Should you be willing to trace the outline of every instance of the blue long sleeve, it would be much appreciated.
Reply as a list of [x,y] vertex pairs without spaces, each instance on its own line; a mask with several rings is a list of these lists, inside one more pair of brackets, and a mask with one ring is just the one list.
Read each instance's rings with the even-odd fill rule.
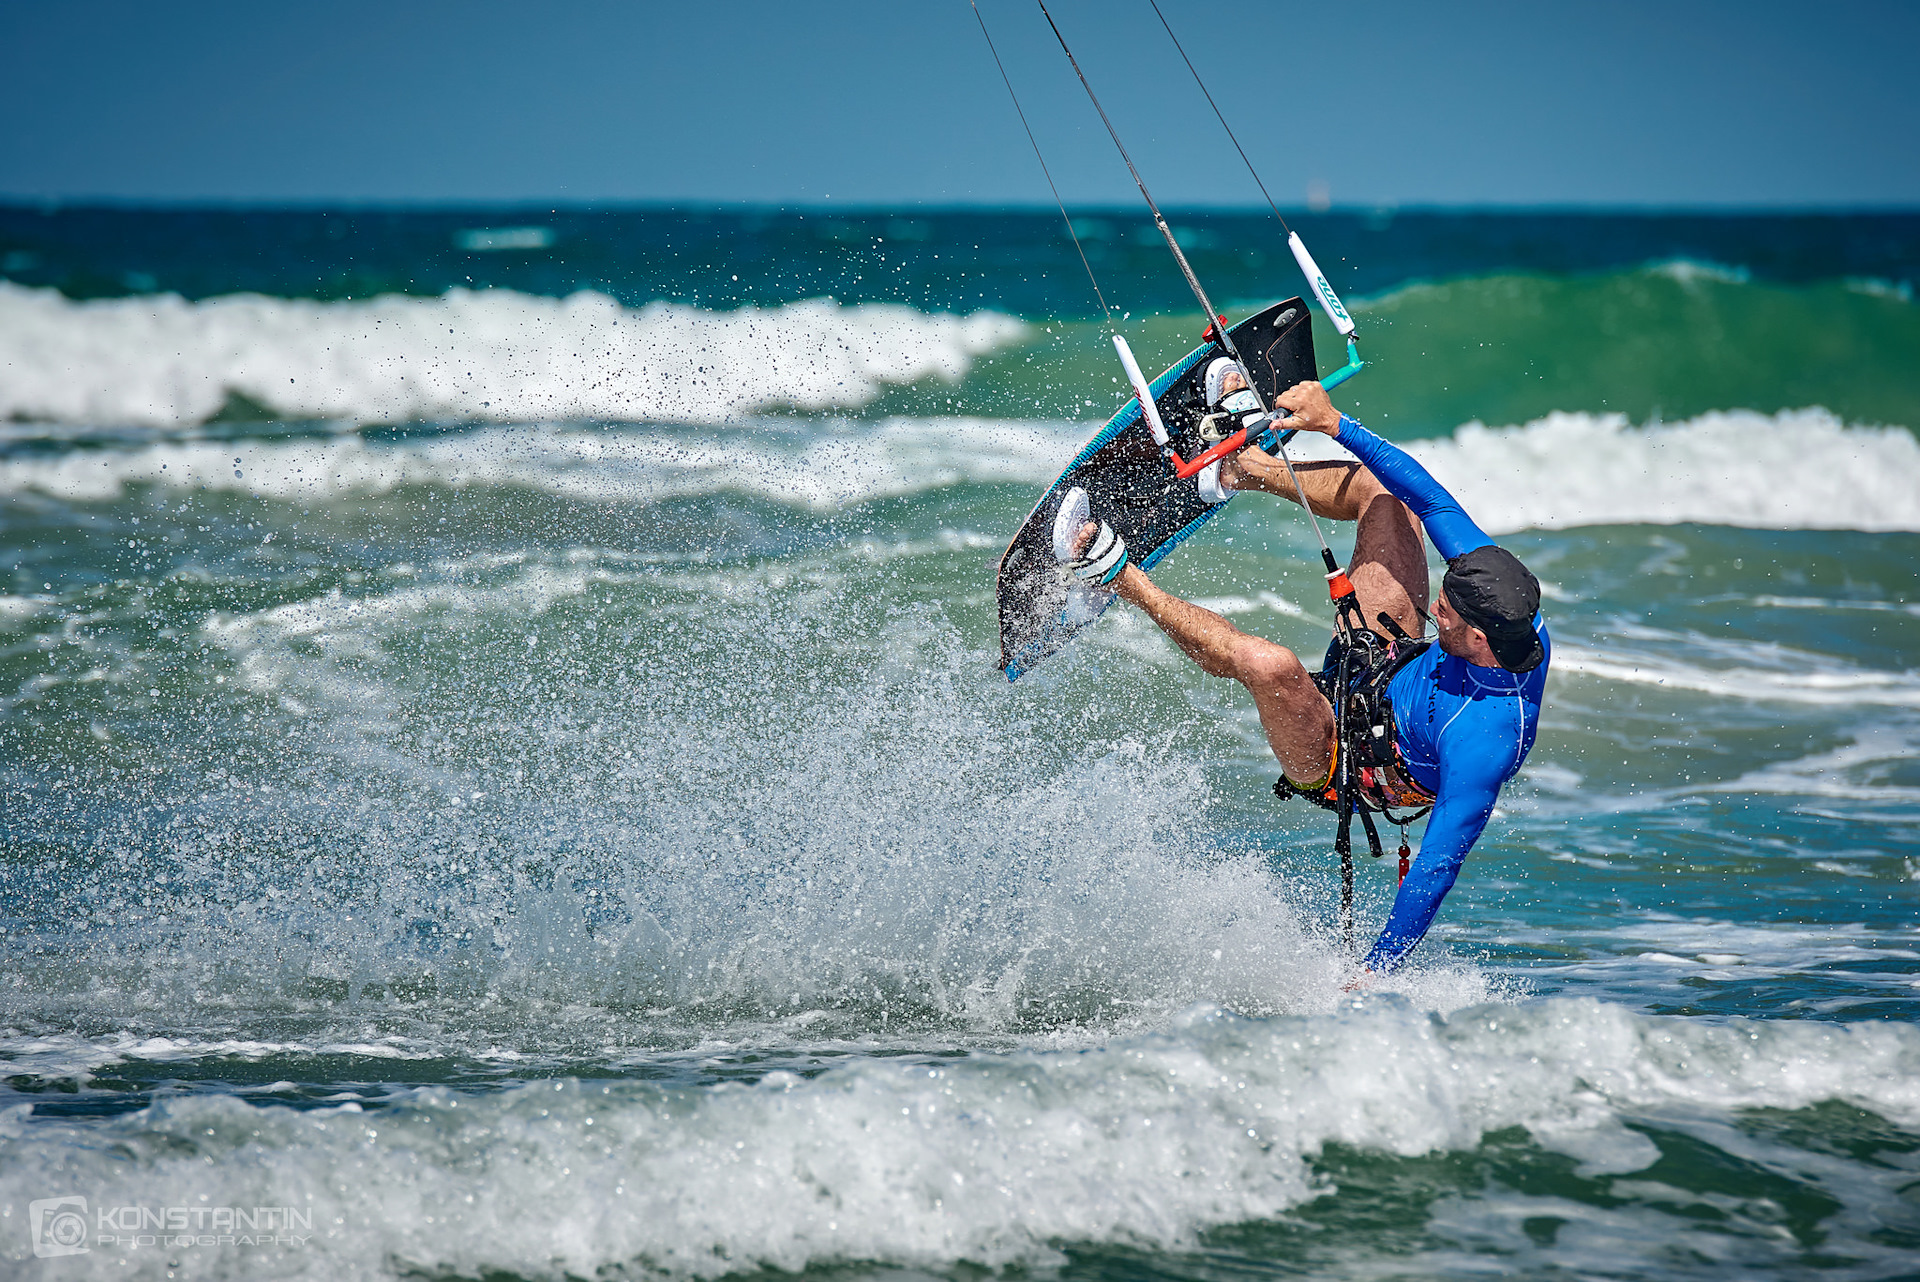
[[[1391,971],[1426,934],[1442,902],[1456,880],[1467,853],[1485,827],[1495,805],[1502,779],[1481,771],[1443,770],[1439,798],[1429,819],[1419,854],[1400,888],[1384,928],[1364,964],[1367,969],[1381,974]],[[1477,775],[1474,779],[1457,777],[1469,773]]]
[[1448,560],[1493,542],[1422,465],[1397,447],[1383,440],[1352,418],[1341,415],[1338,442],[1352,452],[1385,487],[1417,516],[1442,557]]

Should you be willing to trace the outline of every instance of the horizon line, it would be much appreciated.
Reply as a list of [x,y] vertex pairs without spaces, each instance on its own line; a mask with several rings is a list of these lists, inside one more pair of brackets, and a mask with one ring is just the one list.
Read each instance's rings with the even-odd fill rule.
[[[308,198],[32,196],[0,192],[0,209],[52,214],[65,211],[184,212],[372,212],[412,214],[544,211],[548,213],[677,212],[862,216],[885,215],[1061,215],[1058,206],[1038,202],[790,201],[623,198],[570,200],[549,198],[445,199],[318,197]],[[1314,218],[1423,216],[1808,217],[1920,217],[1920,203],[1777,204],[1690,202],[1375,202],[1339,202],[1321,209],[1306,204],[1279,206],[1289,217]],[[1271,217],[1264,204],[1166,204],[1165,209],[1190,216]],[[1135,203],[1089,203],[1069,210],[1072,217],[1147,217]]]

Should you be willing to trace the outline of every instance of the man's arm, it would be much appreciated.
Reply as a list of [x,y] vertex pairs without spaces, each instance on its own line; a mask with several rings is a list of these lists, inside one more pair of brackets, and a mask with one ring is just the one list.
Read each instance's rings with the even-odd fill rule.
[[1493,542],[1465,512],[1456,499],[1437,482],[1425,468],[1399,448],[1376,436],[1354,419],[1335,410],[1321,384],[1311,381],[1294,385],[1275,398],[1276,406],[1291,416],[1276,422],[1275,427],[1319,432],[1333,438],[1349,449],[1377,480],[1419,518],[1435,546],[1446,560]]
[[1376,974],[1390,973],[1423,938],[1459,872],[1467,853],[1483,830],[1494,808],[1502,781],[1497,765],[1478,761],[1463,764],[1443,762],[1438,797],[1423,838],[1421,849],[1398,893],[1385,926],[1363,965]]
[[1422,465],[1398,447],[1381,438],[1349,416],[1341,414],[1335,438],[1359,459],[1387,490],[1404,503],[1420,521],[1442,557],[1449,560],[1464,553],[1494,543],[1465,512],[1461,505]]

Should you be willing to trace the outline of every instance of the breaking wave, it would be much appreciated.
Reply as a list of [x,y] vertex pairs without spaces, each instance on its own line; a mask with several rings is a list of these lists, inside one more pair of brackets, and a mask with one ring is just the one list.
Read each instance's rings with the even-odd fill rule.
[[[1391,999],[1328,1015],[1250,1021],[1202,1006],[1159,1033],[1102,1047],[956,1059],[863,1060],[809,1079],[778,1068],[755,1081],[694,1088],[563,1079],[472,1096],[437,1087],[398,1091],[385,1107],[265,1108],[231,1096],[168,1098],[105,1123],[37,1119],[27,1131],[24,1105],[0,1115],[0,1198],[17,1205],[51,1190],[86,1189],[98,1208],[176,1203],[185,1189],[215,1206],[300,1208],[308,1237],[300,1248],[225,1256],[262,1276],[487,1275],[706,1278],[851,1260],[915,1267],[1057,1267],[1072,1243],[1194,1250],[1208,1227],[1274,1220],[1332,1190],[1316,1164],[1337,1148],[1387,1159],[1467,1153],[1506,1130],[1539,1153],[1565,1155],[1568,1185],[1678,1179],[1669,1150],[1716,1152],[1729,1167],[1797,1172],[1854,1208],[1824,1225],[1862,1278],[1900,1272],[1901,1247],[1868,1227],[1901,1217],[1898,1161],[1880,1178],[1719,1120],[1730,1110],[1799,1109],[1838,1100],[1909,1127],[1920,1119],[1920,1034],[1908,1026],[1654,1019],[1588,999],[1479,1007],[1440,1019]],[[1721,1197],[1710,1220],[1678,1218],[1672,1229],[1724,1269],[1762,1271],[1783,1262],[1778,1203],[1754,1195]],[[1666,1221],[1622,1199],[1577,1205],[1587,1235],[1563,1245],[1585,1269],[1662,1276],[1656,1242],[1673,1251]],[[66,1270],[71,1276],[164,1277],[171,1253],[107,1243]],[[1529,1206],[1566,1216],[1569,1203],[1542,1192]]]
[[492,427],[393,442],[372,442],[358,435],[245,442],[177,442],[0,461],[0,493],[34,492],[75,501],[106,502],[139,485],[256,495],[290,502],[315,503],[390,492],[405,486],[526,489],[584,501],[643,503],[718,492],[748,494],[785,504],[820,509],[967,483],[1046,483],[1075,446],[1076,432],[1058,425],[967,419],[927,420],[900,418],[872,424],[836,422],[797,433],[772,424],[730,429],[725,437],[643,430],[606,431],[556,427]]
[[[107,502],[138,486],[233,493],[310,504],[389,492],[403,486],[525,489],[586,501],[643,503],[724,491],[817,510],[966,484],[1046,485],[1094,425],[1017,420],[895,417],[871,423],[841,419],[797,424],[763,421],[729,429],[725,439],[662,430],[497,426],[378,442],[355,434],[233,442],[175,441],[0,458],[0,495],[35,493],[74,501]],[[1920,442],[1905,428],[1850,427],[1818,408],[1770,414],[1718,411],[1682,423],[1635,427],[1619,416],[1561,412],[1524,426],[1497,428],[1468,423],[1448,437],[1406,443],[1490,533],[1608,524],[1704,523],[1767,529],[1920,530]],[[1344,455],[1338,446],[1303,434],[1291,448],[1296,458]]]
[[[1515,428],[1468,423],[1447,437],[1405,443],[1490,534],[1596,525],[1700,523],[1766,529],[1920,530],[1920,441],[1905,428],[1849,426],[1822,408],[1766,414],[1742,410],[1716,411],[1679,423],[1635,427],[1622,415],[1561,412]],[[1299,453],[1327,456],[1328,448],[1301,437]]]
[[225,413],[282,419],[520,421],[554,418],[712,423],[770,407],[851,408],[870,402],[886,385],[963,377],[975,357],[1021,338],[1025,324],[997,313],[929,314],[891,303],[842,306],[827,298],[719,313],[661,301],[633,310],[593,291],[555,300],[509,291],[455,289],[436,299],[389,296],[353,302],[319,302],[240,294],[193,302],[170,294],[88,302],[0,282],[0,419],[163,427],[202,423]]

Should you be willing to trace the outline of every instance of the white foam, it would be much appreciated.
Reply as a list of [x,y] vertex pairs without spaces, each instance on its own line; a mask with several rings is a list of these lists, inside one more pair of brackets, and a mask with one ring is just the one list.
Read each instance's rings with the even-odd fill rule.
[[[1651,912],[1628,913],[1590,922],[1536,923],[1507,930],[1492,945],[1520,952],[1557,953],[1563,960],[1541,959],[1526,967],[1530,980],[1566,991],[1605,992],[1636,1006],[1696,1007],[1704,997],[1700,986],[1770,987],[1767,995],[1752,993],[1738,1004],[1749,1009],[1756,1000],[1767,1009],[1802,1016],[1846,1017],[1848,1011],[1883,1000],[1902,1000],[1910,994],[1920,938],[1913,929],[1860,923],[1742,922]],[[1881,857],[1847,861],[1808,859],[1805,867],[1826,873],[1900,881],[1908,872],[1898,861]],[[1817,885],[1824,878],[1797,873],[1796,884]],[[1844,986],[1828,982],[1835,973],[1848,976]]]
[[0,629],[10,629],[18,626],[42,611],[49,604],[40,598],[6,594],[0,594]]
[[98,502],[119,498],[130,486],[151,485],[179,491],[223,491],[309,504],[387,493],[404,486],[525,488],[583,501],[640,503],[727,491],[821,511],[875,498],[924,492],[963,483],[1044,484],[1058,472],[1085,432],[1081,426],[965,418],[934,420],[896,418],[877,423],[832,422],[810,432],[728,429],[725,435],[636,429],[591,431],[560,428],[497,427],[382,443],[351,435],[266,442],[165,442],[129,449],[102,449],[0,460],[0,494],[35,492],[73,501]]
[[1920,617],[1920,603],[1911,603],[1807,597],[1791,597],[1772,595],[1760,595],[1752,598],[1752,604],[1758,607],[1789,609],[1884,612],[1901,613]]
[[1857,668],[1821,656],[1779,648],[1781,659],[1802,658],[1804,664],[1776,667],[1744,666],[1711,668],[1664,656],[1626,654],[1617,649],[1602,652],[1571,642],[1555,643],[1553,669],[1561,674],[1579,674],[1612,681],[1690,691],[1725,697],[1825,706],[1871,706],[1920,708],[1920,679],[1909,673]]
[[441,1053],[424,1044],[397,1037],[347,1042],[272,1042],[237,1038],[203,1039],[119,1032],[95,1037],[60,1032],[35,1035],[0,1034],[0,1053],[15,1070],[49,1079],[82,1080],[103,1067],[131,1062],[186,1063],[208,1060],[255,1062],[271,1058],[336,1056],[396,1060],[428,1060]]
[[1462,426],[1448,439],[1409,442],[1408,448],[1490,533],[1608,524],[1707,523],[1755,528],[1920,531],[1920,440],[1903,428],[1849,427],[1821,408],[1765,414],[1741,410],[1717,411],[1677,424],[1633,428],[1622,415],[1556,413],[1521,427],[1493,429],[1477,423]]
[[593,291],[555,300],[504,290],[453,290],[437,299],[386,296],[355,302],[318,302],[239,294],[191,303],[173,294],[86,302],[0,280],[0,417],[111,425],[172,426],[205,422],[237,393],[285,418],[365,421],[578,419],[715,423],[775,405],[811,409],[862,406],[889,384],[963,376],[974,357],[1021,338],[1026,325],[990,311],[963,317],[888,304],[840,305],[826,299],[720,313],[660,302],[631,310]]
[[1695,286],[1702,282],[1736,285],[1747,284],[1751,279],[1751,271],[1742,267],[1682,258],[1677,258],[1651,264],[1645,269],[1647,273],[1667,277],[1685,286]]
[[1269,591],[1262,590],[1251,596],[1237,594],[1229,596],[1196,598],[1194,604],[1223,615],[1240,615],[1265,610],[1291,617],[1302,618],[1311,617],[1304,608]]
[[[1830,412],[1816,407],[1768,415],[1746,410],[1715,411],[1678,423],[1633,427],[1624,415],[1557,412],[1524,425],[1492,428],[1477,422],[1462,425],[1449,437],[1396,442],[1430,470],[1489,534],[1607,524],[1669,524],[1687,522],[1773,529],[1920,530],[1920,440],[1903,427],[1846,426]],[[1349,450],[1317,433],[1300,433],[1288,445],[1295,461],[1352,460]]]
[[[1468,1151],[1493,1131],[1523,1127],[1541,1147],[1578,1157],[1586,1175],[1643,1170],[1660,1152],[1624,1123],[1655,1118],[1662,1127],[1720,1128],[1728,1111],[1846,1101],[1907,1126],[1920,1121],[1920,1031],[1904,1025],[1650,1019],[1589,999],[1478,1007],[1440,1021],[1389,999],[1322,1016],[1247,1022],[1201,1007],[1163,1033],[1086,1050],[980,1055],[934,1063],[863,1060],[810,1079],[775,1071],[755,1084],[669,1089],[642,1082],[541,1081],[494,1093],[402,1092],[376,1113],[355,1104],[301,1111],[218,1096],[168,1096],[137,1112],[108,1118],[8,1116],[0,1130],[0,1203],[77,1193],[96,1206],[206,1204],[310,1208],[313,1238],[297,1250],[194,1249],[195,1276],[371,1277],[389,1272],[592,1276],[632,1269],[680,1279],[853,1260],[935,1268],[963,1260],[990,1267],[1059,1265],[1059,1244],[1088,1242],[1183,1250],[1210,1226],[1272,1220],[1325,1191],[1308,1162],[1328,1144],[1399,1156]],[[63,1262],[68,1276],[163,1277],[178,1252],[101,1247]],[[1769,1163],[1804,1149],[1754,1149],[1760,1138],[1732,1144]],[[5,1249],[21,1259],[25,1238],[14,1234]]]
[[1852,292],[1911,304],[1914,299],[1914,289],[1911,281],[1903,280],[1897,282],[1880,278],[1855,278],[1844,279],[1843,286]]
[[[1778,794],[1826,798],[1904,808],[1896,819],[1912,822],[1912,806],[1920,803],[1920,788],[1887,781],[1887,777],[1915,757],[1916,739],[1912,725],[1866,725],[1854,727],[1848,743],[1830,750],[1787,761],[1768,764],[1710,789],[1737,794]],[[1849,818],[1858,823],[1875,817],[1856,808],[1849,811]]]
[[[1047,484],[1093,430],[1087,423],[952,418],[901,418],[870,422],[834,418],[802,424],[762,419],[711,431],[498,425],[386,442],[355,435],[220,442],[161,442],[20,455],[0,462],[0,495],[34,492],[77,501],[109,501],[136,485],[233,492],[304,503],[344,499],[411,486],[527,488],[585,501],[646,502],[716,492],[741,493],[818,510],[967,483]],[[1708,523],[1749,527],[1920,531],[1920,441],[1903,428],[1846,427],[1823,409],[1764,414],[1720,411],[1678,424],[1635,429],[1621,416],[1558,413],[1522,427],[1463,426],[1450,438],[1411,441],[1405,447],[1445,484],[1489,533],[1608,524]],[[1289,447],[1298,459],[1352,457],[1336,443],[1305,433]],[[1762,605],[1812,605],[1799,599],[1766,598]]]

